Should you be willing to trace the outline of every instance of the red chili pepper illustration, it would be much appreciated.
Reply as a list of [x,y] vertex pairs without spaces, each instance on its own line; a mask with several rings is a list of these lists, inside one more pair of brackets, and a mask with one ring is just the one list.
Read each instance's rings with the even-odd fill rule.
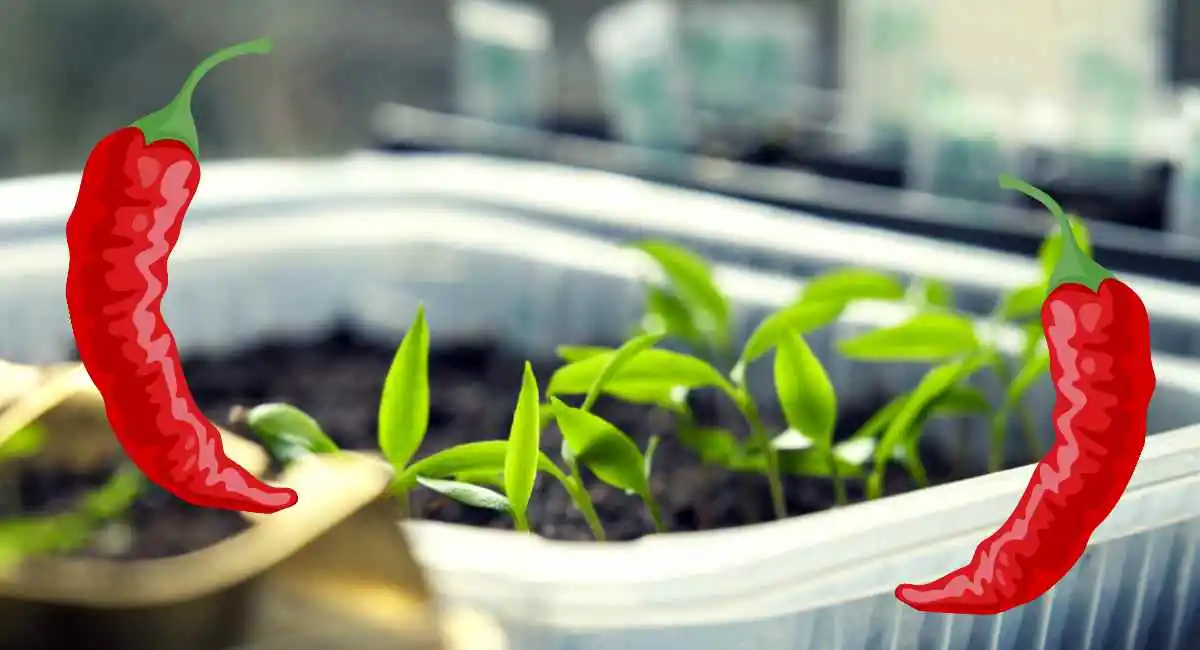
[[271,41],[264,39],[230,47],[207,58],[191,73],[180,92],[166,107],[106,136],[95,147],[86,162],[78,199],[65,227],[70,260],[66,283],[66,301],[80,359],[103,397],[110,425],[129,457],[150,480],[188,502],[203,507],[269,514],[292,506],[298,500],[294,490],[267,485],[225,455],[218,429],[198,410],[182,371],[176,342],[159,308],[168,284],[167,261],[180,236],[183,218],[199,184],[198,140],[190,106],[192,94],[202,77],[219,63],[244,54],[270,52]]
[[970,563],[933,582],[920,585],[902,584],[895,591],[897,599],[924,613],[997,614],[1037,599],[1060,581],[1080,559],[1093,532],[1112,511],[1128,485],[1145,443],[1147,411],[1156,385],[1151,359],[1150,330],[1146,308],[1135,292],[1086,255],[1080,248],[1062,208],[1046,194],[1021,181],[1003,176],[1000,184],[1007,189],[1016,189],[1041,202],[1057,219],[1062,232],[1062,254],[1050,280],[1041,318],[1051,360],[1050,370],[1057,397],[1053,413],[1057,441],[1038,465],[1014,512],[996,532],[979,544]]

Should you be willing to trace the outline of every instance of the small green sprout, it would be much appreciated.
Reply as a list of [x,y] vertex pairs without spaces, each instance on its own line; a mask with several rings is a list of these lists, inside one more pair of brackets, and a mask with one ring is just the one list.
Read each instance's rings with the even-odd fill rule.
[[646,470],[646,459],[632,439],[613,424],[583,409],[570,407],[557,398],[552,398],[553,408],[559,428],[566,442],[572,464],[579,463],[585,466],[599,479],[609,485],[636,495],[644,502],[657,532],[667,532],[656,500],[651,492]]
[[[569,362],[552,377],[548,392],[552,395],[595,393],[595,380],[613,357],[630,354],[618,372],[608,374],[601,391],[623,401],[661,407],[676,414],[680,441],[697,452],[702,461],[719,464],[736,471],[760,472],[767,477],[775,516],[787,516],[782,486],[783,475],[821,476],[833,479],[839,504],[849,502],[845,479],[861,477],[859,453],[833,441],[838,402],[830,378],[803,337],[835,322],[849,305],[858,300],[899,300],[905,298],[905,286],[894,277],[868,270],[836,269],[811,281],[795,302],[765,317],[751,334],[727,377],[702,358],[650,346],[645,340],[633,339],[618,351],[601,348],[560,347],[559,355]],[[729,317],[729,300],[712,298],[719,294],[708,269],[693,253],[657,242],[654,257],[662,267],[674,295],[706,295],[703,305],[723,305],[720,312]],[[751,430],[751,438],[744,444],[728,431],[694,426],[685,400],[688,392],[703,388],[716,388],[736,405]],[[744,379],[748,366],[774,350],[776,392],[790,430],[774,437],[769,435]],[[661,328],[658,333],[691,342],[687,334],[693,328]],[[688,260],[688,275],[678,270],[682,265],[663,261],[669,251],[669,260]],[[650,312],[647,319],[668,322],[663,313]],[[649,303],[653,306],[661,289],[651,287]],[[697,299],[688,315],[699,309]]]
[[852,268],[839,268],[819,275],[809,280],[801,290],[799,297],[810,302],[832,302],[844,305],[863,300],[888,301],[899,301],[906,297],[906,288],[900,280],[892,275],[868,269]]
[[489,488],[458,480],[448,480],[425,478],[417,475],[416,480],[420,485],[468,506],[505,512],[512,514],[519,530],[529,530],[523,514],[519,518],[509,499],[505,496]]
[[[0,519],[0,570],[5,570],[26,557],[67,552],[86,547],[97,530],[110,521],[124,515],[143,491],[146,483],[142,474],[131,466],[120,468],[104,485],[86,493],[78,499],[74,508],[62,513],[47,515],[32,515]],[[34,456],[43,448],[47,435],[45,428],[38,422],[31,422],[10,433],[0,431],[0,461],[12,461]]]
[[920,433],[934,406],[964,380],[986,363],[987,355],[973,355],[936,366],[925,375],[914,390],[908,394],[886,426],[874,455],[874,466],[867,483],[868,498],[876,498],[882,495],[882,483],[887,463],[899,455],[918,486],[925,487],[930,484],[917,450]]
[[288,463],[307,453],[337,453],[338,447],[325,433],[315,419],[293,406],[281,403],[266,403],[247,410],[237,406],[232,410],[229,419],[231,423],[244,424],[254,431],[272,456],[284,463]]
[[653,261],[667,282],[667,287],[649,287],[646,296],[646,308],[642,323],[642,332],[652,334],[666,334],[685,341],[697,352],[714,359],[724,358],[732,348],[732,324],[730,303],[717,287],[708,263],[692,251],[663,241],[643,241],[630,245],[645,254]]
[[954,296],[952,290],[942,282],[927,278],[922,278],[913,282],[906,294],[905,300],[921,311],[938,311],[950,308],[954,303]]
[[918,453],[920,435],[931,418],[948,416],[946,405],[953,399],[967,394],[983,403],[967,404],[973,408],[988,410],[985,396],[964,385],[979,369],[993,362],[998,355],[979,335],[976,324],[970,316],[943,307],[927,311],[918,306],[915,314],[899,324],[879,328],[839,341],[837,347],[844,356],[860,362],[933,364],[913,391],[898,397],[873,417],[855,437],[879,440],[872,450],[874,465],[867,482],[868,498],[881,497],[884,474],[889,462],[900,461],[918,485],[927,485],[928,479]]
[[827,301],[816,299],[801,298],[797,303],[768,315],[752,332],[744,347],[740,357],[731,374],[737,382],[742,383],[747,366],[772,350],[782,338],[790,334],[805,334],[822,328],[836,321],[846,307],[839,301]]
[[[423,306],[419,306],[413,321],[398,348],[385,380],[379,408],[378,447],[396,472],[390,489],[407,517],[410,491],[421,486],[469,506],[490,509],[510,514],[518,530],[530,530],[527,511],[538,473],[546,473],[563,485],[600,540],[605,536],[587,491],[539,449],[541,430],[554,415],[540,406],[539,387],[531,366],[526,364],[508,439],[474,441],[439,451],[413,462],[427,433],[430,407],[429,368],[430,335]],[[317,421],[292,405],[273,403],[235,412],[230,419],[247,426],[267,447],[274,457],[287,463],[306,453],[338,453],[338,447],[322,430]]]
[[415,318],[399,346],[385,380],[378,413],[378,440],[382,453],[400,473],[418,450],[424,438],[428,424],[430,407],[430,394],[428,372],[430,337],[423,305],[419,305]]
[[833,439],[837,413],[837,398],[833,384],[821,363],[801,336],[789,331],[779,338],[774,364],[774,377],[777,394],[786,420],[791,430],[803,435],[827,456],[827,464],[835,485],[836,497],[839,504],[849,503],[845,485],[839,472],[837,460],[834,454]]
[[897,325],[879,328],[838,342],[838,350],[848,358],[861,361],[882,362],[938,362],[978,352],[983,346],[977,335],[975,324],[967,315],[943,312],[920,313]]
[[22,427],[10,435],[0,443],[0,461],[15,460],[31,457],[40,452],[46,440],[46,430],[39,422],[33,422]]
[[[1022,330],[1024,342],[1014,375],[1005,356],[998,353],[993,343],[980,337],[973,317],[955,311],[947,289],[930,289],[937,284],[919,280],[910,291],[907,300],[917,307],[917,314],[899,325],[881,328],[839,342],[838,349],[848,358],[869,362],[936,363],[925,376],[920,389],[899,398],[876,415],[894,432],[892,441],[885,438],[874,449],[877,465],[868,483],[868,495],[878,496],[882,478],[882,463],[888,459],[901,460],[915,480],[922,484],[924,472],[915,454],[919,434],[928,418],[945,416],[944,400],[971,395],[972,402],[962,402],[962,415],[992,415],[988,462],[989,472],[1003,469],[1005,438],[1013,413],[1018,414],[1027,450],[1034,458],[1045,452],[1032,417],[1022,402],[1025,395],[1048,370],[1048,359],[1037,319],[1046,293],[1047,277],[1061,251],[1061,234],[1054,228],[1041,245],[1038,258],[1044,274],[1039,282],[1016,289],[1002,298],[989,320],[993,325],[1012,324]],[[1003,402],[993,410],[983,406],[987,398],[964,384],[981,369],[990,368],[1004,391]],[[1084,224],[1073,216],[1070,224],[1086,250],[1090,251],[1090,237]],[[902,415],[901,403],[912,405]],[[899,429],[909,427],[910,431],[903,436]]]
[[[619,370],[632,358],[656,345],[662,338],[662,334],[649,334],[632,338],[612,354],[606,354],[603,350],[592,348],[589,354],[578,356],[581,361],[586,358],[601,360],[589,362],[600,366],[599,372],[589,385],[580,412],[589,412],[602,392]],[[568,466],[570,480],[581,493],[586,494],[578,466],[579,458],[574,445],[563,427],[563,417],[560,413],[556,419],[563,434],[561,457]],[[632,488],[623,488],[643,498],[658,532],[665,532],[665,527],[657,504],[649,489],[649,471],[652,449],[648,449],[647,457],[642,462],[646,483],[645,489],[640,491]],[[673,397],[669,390],[665,395],[655,396],[654,401],[673,409],[686,408],[682,398]],[[590,506],[590,496],[584,513],[594,532],[603,530],[598,517]],[[609,434],[614,436],[622,433],[614,426]],[[554,413],[558,413],[558,406],[553,406]]]
[[539,417],[539,390],[531,364],[525,363],[522,386],[513,416],[505,459],[503,475],[505,489],[517,529],[528,532],[529,528],[526,513],[538,472],[539,448],[541,425]]
[[106,523],[125,514],[145,488],[146,482],[142,474],[132,466],[117,471],[105,484],[81,496],[73,509],[61,514],[16,517],[0,520],[0,567],[5,567],[28,556],[62,553],[86,547],[97,530]]

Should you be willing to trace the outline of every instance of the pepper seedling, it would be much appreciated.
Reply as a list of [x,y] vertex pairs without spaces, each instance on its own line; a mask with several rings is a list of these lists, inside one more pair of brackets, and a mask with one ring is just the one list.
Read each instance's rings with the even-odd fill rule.
[[[568,476],[539,449],[542,418],[537,381],[530,364],[526,363],[508,440],[480,440],[442,450],[413,462],[427,432],[430,407],[429,371],[428,366],[430,335],[423,305],[419,308],[391,363],[381,395],[377,430],[379,449],[396,471],[391,490],[407,516],[410,492],[419,485],[469,506],[500,511],[511,515],[518,530],[529,531],[527,512],[538,472],[548,474],[564,486],[578,509],[585,515],[600,540],[604,538],[588,492]],[[315,420],[291,404],[271,403],[238,412],[237,417],[267,446],[273,457],[286,462],[303,453],[337,453],[339,448]]]
[[640,326],[639,333],[668,335],[686,342],[694,352],[713,360],[725,359],[732,349],[732,333],[731,310],[729,302],[713,281],[712,270],[707,261],[690,250],[664,241],[647,240],[634,243],[629,246],[645,254],[657,269],[663,282],[647,284],[644,314]]
[[[1032,419],[1022,403],[1023,396],[1048,372],[1049,361],[1037,321],[1048,275],[1039,282],[1016,290],[1003,297],[988,322],[993,327],[1008,323],[1018,325],[1025,339],[1017,361],[1019,368],[1014,375],[993,342],[983,339],[972,316],[954,310],[949,299],[938,310],[919,309],[910,319],[895,326],[881,328],[839,342],[839,352],[851,359],[866,362],[934,363],[916,390],[898,398],[876,416],[890,420],[886,426],[874,421],[860,433],[862,438],[878,435],[881,442],[872,449],[877,465],[868,483],[868,495],[879,497],[885,460],[899,460],[920,486],[928,481],[915,449],[925,424],[932,418],[950,415],[990,415],[991,423],[988,460],[989,472],[1002,469],[1008,424],[1013,413],[1019,413],[1028,454],[1039,457],[1043,450]],[[982,393],[966,385],[975,373],[990,368],[1004,390],[1002,403],[993,407]],[[1054,267],[1061,250],[1061,235],[1056,229],[1044,240],[1038,255],[1044,274]],[[1089,252],[1087,229],[1078,219],[1071,220],[1072,229]],[[948,411],[944,400],[954,400],[959,407]],[[899,403],[908,402],[907,410]]]
[[[855,434],[854,439],[877,441],[870,447],[874,462],[867,484],[868,498],[876,498],[882,495],[884,473],[889,462],[897,459],[920,487],[928,485],[927,474],[918,454],[920,436],[931,419],[951,415],[981,415],[990,412],[991,407],[984,394],[965,385],[975,372],[989,364],[996,354],[980,335],[972,318],[947,306],[929,309],[918,306],[911,317],[895,325],[882,327],[838,341],[837,347],[842,355],[854,361],[877,363],[932,364],[915,389],[895,398]],[[948,400],[954,400],[952,409]]]
[[[86,547],[98,529],[127,512],[147,485],[143,475],[135,468],[130,466],[119,468],[105,484],[86,493],[77,500],[75,506],[65,512],[47,515],[27,515],[0,519],[0,570],[6,569],[26,557],[66,552]],[[7,435],[0,431],[0,462],[17,460],[35,455],[41,450],[47,435],[44,429],[38,422],[32,422]]]
[[[947,287],[934,281],[916,282],[907,287],[894,276],[869,269],[837,268],[808,280],[794,303],[767,316],[750,336],[729,377],[736,389],[730,396],[751,427],[752,436],[748,445],[741,445],[732,433],[717,429],[694,427],[680,397],[664,400],[662,396],[686,394],[686,387],[657,386],[659,397],[648,401],[675,411],[680,421],[680,439],[708,462],[716,462],[736,470],[761,469],[768,477],[777,516],[783,512],[781,473],[821,474],[811,461],[815,453],[825,454],[824,471],[833,480],[839,504],[849,500],[839,468],[842,460],[860,460],[872,449],[862,435],[841,445],[833,446],[833,428],[836,422],[836,395],[827,375],[802,337],[835,322],[849,306],[859,301],[908,301],[924,311],[940,311],[953,301]],[[721,296],[710,270],[694,253],[656,241],[652,257],[660,266],[672,296],[692,295]],[[745,386],[746,366],[775,348],[775,390],[790,430],[768,440],[757,409]],[[660,289],[649,287],[647,322],[684,323],[664,330],[688,342],[696,309],[687,310],[690,301],[678,300],[679,309],[661,310]],[[727,315],[729,300],[707,299],[704,304],[724,304]],[[662,261],[665,260],[693,259],[686,267]],[[614,396],[621,397],[620,387],[614,387]],[[804,377],[799,384],[792,378]]]
[[[380,404],[379,443],[384,455],[397,469],[392,491],[406,504],[409,491],[420,485],[466,504],[508,512],[519,530],[531,529],[526,513],[538,472],[550,474],[564,487],[599,541],[606,536],[584,482],[583,467],[603,482],[642,499],[658,533],[667,530],[650,485],[657,436],[642,451],[627,433],[592,411],[600,395],[661,408],[676,415],[679,440],[696,451],[702,461],[766,475],[776,516],[787,516],[781,481],[785,474],[831,478],[839,504],[849,501],[845,481],[866,478],[869,497],[881,495],[883,471],[891,460],[901,461],[919,485],[929,483],[916,448],[920,432],[931,419],[982,414],[992,410],[984,394],[965,382],[995,359],[995,349],[977,331],[973,319],[954,311],[951,291],[936,281],[905,284],[890,275],[862,269],[837,269],[808,281],[794,302],[764,317],[752,331],[728,373],[695,355],[657,347],[667,337],[705,344],[693,347],[718,351],[731,330],[732,304],[718,289],[707,263],[694,254],[661,241],[637,246],[661,267],[667,284],[648,288],[646,331],[617,347],[562,346],[557,351],[566,363],[555,372],[541,396],[531,365],[526,365],[508,439],[478,441],[447,449],[412,462],[425,436],[429,412],[428,360],[429,332],[420,308],[390,367]],[[915,308],[910,320],[841,341],[838,347],[849,358],[872,361],[937,363],[914,390],[891,401],[847,440],[834,442],[838,396],[827,373],[805,337],[835,322],[859,300],[905,301]],[[264,405],[249,411],[248,424],[271,446],[303,452],[337,450],[314,421],[288,405]],[[697,426],[686,398],[698,389],[715,389],[732,401],[748,424],[752,435],[745,443],[727,430]],[[773,352],[775,393],[788,428],[774,435],[768,433],[745,380],[749,365]],[[562,469],[539,449],[542,430],[554,422],[562,433]],[[1012,384],[1019,387],[1037,379],[1033,371],[1019,375]],[[584,395],[579,408],[561,401],[565,395]],[[868,476],[863,466],[874,459]]]
[[[906,295],[905,287],[892,276],[864,269],[837,269],[810,281],[794,303],[769,315],[753,330],[728,376],[703,359],[683,353],[627,343],[621,350],[639,347],[640,351],[626,360],[620,371],[603,383],[603,392],[623,401],[658,406],[676,414],[680,441],[695,450],[704,462],[720,464],[733,470],[761,472],[767,477],[776,517],[787,516],[782,487],[783,474],[831,477],[839,504],[849,501],[844,479],[860,474],[854,448],[833,444],[837,410],[837,396],[827,373],[803,337],[836,321],[848,306],[858,300],[900,300]],[[652,258],[660,264],[672,295],[708,295],[704,305],[725,304],[724,313],[729,319],[729,302],[719,291],[706,264],[691,252],[657,241]],[[582,394],[608,363],[622,352],[605,348],[559,347],[559,356],[569,363],[553,375],[548,391],[551,395]],[[696,389],[717,389],[733,402],[749,426],[752,438],[744,444],[727,430],[695,426],[685,397]],[[747,366],[773,351],[776,394],[789,429],[772,437],[766,430],[758,407],[744,382]],[[654,319],[651,312],[642,322],[690,322],[695,309],[673,312],[689,319]],[[683,338],[696,327],[665,328],[659,333]],[[649,287],[651,306],[664,289]],[[669,268],[663,259],[693,261]]]

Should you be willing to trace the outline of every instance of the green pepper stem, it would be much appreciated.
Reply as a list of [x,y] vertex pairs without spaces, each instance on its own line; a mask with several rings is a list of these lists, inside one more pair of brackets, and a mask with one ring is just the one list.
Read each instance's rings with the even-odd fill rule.
[[164,107],[137,120],[131,125],[143,132],[147,144],[160,140],[176,140],[185,144],[196,158],[199,158],[198,136],[191,108],[192,97],[197,86],[207,73],[220,64],[233,58],[248,54],[265,54],[271,51],[273,44],[270,38],[261,38],[228,47],[217,52],[204,59],[191,73],[174,99]]
[[1023,181],[1007,175],[1000,175],[999,184],[1003,189],[1016,190],[1041,203],[1057,220],[1061,233],[1062,244],[1059,258],[1056,262],[1047,283],[1047,293],[1052,292],[1061,285],[1072,283],[1083,285],[1096,292],[1104,280],[1114,278],[1113,274],[1093,260],[1081,247],[1068,218],[1061,206],[1045,192]]

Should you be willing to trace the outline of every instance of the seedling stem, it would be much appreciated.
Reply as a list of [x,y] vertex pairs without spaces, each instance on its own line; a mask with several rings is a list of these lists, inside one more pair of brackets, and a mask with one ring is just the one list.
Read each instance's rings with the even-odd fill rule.
[[743,388],[738,399],[738,407],[750,428],[753,441],[762,451],[766,465],[766,476],[768,481],[774,516],[778,519],[787,518],[787,510],[783,490],[777,450],[773,446],[759,415],[758,410],[752,399]]

